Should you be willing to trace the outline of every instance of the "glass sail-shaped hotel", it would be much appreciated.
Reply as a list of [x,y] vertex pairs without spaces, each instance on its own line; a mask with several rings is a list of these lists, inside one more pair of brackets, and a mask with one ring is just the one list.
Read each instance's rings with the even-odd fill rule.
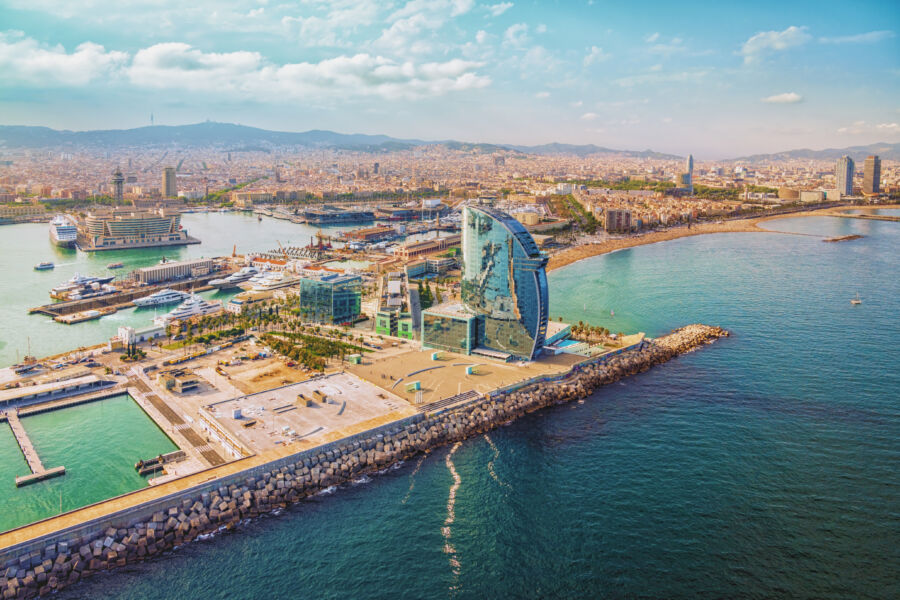
[[547,258],[539,250],[532,237],[518,221],[506,214],[491,208],[479,206],[466,206],[463,213],[461,303],[439,305],[423,312],[422,330],[423,346],[463,353],[480,352],[529,360],[536,358],[545,342],[548,317],[548,290],[545,269]]

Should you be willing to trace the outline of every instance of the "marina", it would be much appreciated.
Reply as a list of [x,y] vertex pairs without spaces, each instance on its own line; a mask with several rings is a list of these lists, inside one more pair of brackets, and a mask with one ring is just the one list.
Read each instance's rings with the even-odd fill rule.
[[54,467],[49,469],[45,468],[38,456],[28,436],[20,423],[16,409],[6,413],[6,419],[27,462],[32,472],[30,475],[16,477],[15,482],[16,487],[20,487],[65,474],[65,466]]

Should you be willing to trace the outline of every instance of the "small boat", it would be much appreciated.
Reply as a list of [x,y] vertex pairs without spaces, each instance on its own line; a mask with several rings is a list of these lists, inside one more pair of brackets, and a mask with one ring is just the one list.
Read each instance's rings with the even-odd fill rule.
[[615,316],[614,310],[610,310],[610,316],[613,317]]
[[262,216],[258,215],[258,222],[261,222],[262,220]]
[[107,264],[107,269],[116,269],[123,268],[124,264],[121,262],[115,262]]
[[34,264],[34,269],[39,271],[44,270],[49,270],[54,269],[55,265],[53,262],[41,262],[35,265]]
[[863,302],[862,301],[859,296],[859,294],[857,291],[856,297],[850,300],[851,305],[859,305]]

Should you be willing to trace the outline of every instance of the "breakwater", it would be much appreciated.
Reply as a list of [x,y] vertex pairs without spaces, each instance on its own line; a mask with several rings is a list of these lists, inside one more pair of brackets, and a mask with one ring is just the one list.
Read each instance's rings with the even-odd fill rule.
[[398,461],[486,431],[533,410],[587,396],[598,387],[649,368],[728,334],[720,328],[695,325],[687,327],[620,354],[585,361],[560,380],[535,382],[476,399],[444,412],[421,414],[271,462],[60,531],[0,550],[0,592],[3,598],[29,598],[65,587],[101,571],[143,560],[217,530],[236,526],[243,519],[254,517],[371,472],[381,470]]

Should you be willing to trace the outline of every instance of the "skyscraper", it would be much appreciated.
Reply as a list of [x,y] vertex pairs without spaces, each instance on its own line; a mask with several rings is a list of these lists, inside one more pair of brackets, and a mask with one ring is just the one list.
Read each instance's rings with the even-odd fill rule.
[[121,171],[118,167],[113,175],[112,182],[114,186],[114,198],[117,205],[122,204],[123,200],[124,182],[124,178]]
[[837,161],[835,169],[836,184],[836,188],[841,196],[851,196],[853,191],[853,180],[855,168],[855,163],[851,157],[844,155]]
[[174,167],[165,167],[164,170],[162,184],[162,194],[164,198],[173,198],[177,197],[176,170]]
[[693,170],[693,156],[689,155],[685,162],[684,171],[675,175],[675,182],[677,187],[687,190],[689,194],[693,194],[692,174]]
[[881,162],[879,156],[875,155],[871,155],[866,158],[864,165],[863,188],[863,194],[880,194],[880,178]]

